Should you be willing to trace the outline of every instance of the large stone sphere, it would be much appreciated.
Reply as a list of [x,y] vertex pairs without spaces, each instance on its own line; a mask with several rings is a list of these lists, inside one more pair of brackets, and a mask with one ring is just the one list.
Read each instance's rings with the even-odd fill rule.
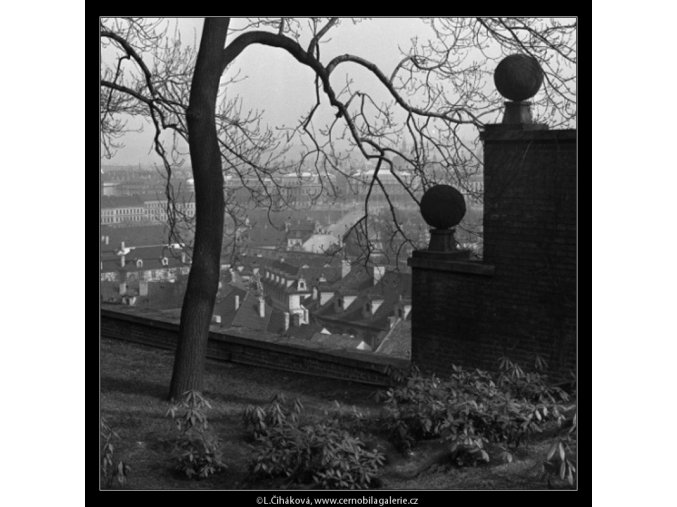
[[447,229],[456,226],[462,219],[466,211],[466,205],[462,194],[450,185],[435,185],[426,191],[421,200],[420,207],[421,213],[425,221],[431,226],[438,229]]
[[498,64],[494,73],[494,80],[496,88],[503,97],[516,102],[524,101],[534,96],[538,91],[543,81],[543,72],[537,60],[531,56],[520,54],[514,54],[506,57]]

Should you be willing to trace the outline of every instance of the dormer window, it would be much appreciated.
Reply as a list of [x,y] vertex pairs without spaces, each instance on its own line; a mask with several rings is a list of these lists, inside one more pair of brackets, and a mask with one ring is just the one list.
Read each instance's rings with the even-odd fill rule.
[[138,259],[136,262],[136,267],[138,268],[142,268],[143,266],[143,261],[142,259]]
[[306,284],[305,280],[301,279],[299,279],[298,284],[298,290],[302,290],[305,291],[306,289]]
[[161,262],[162,266],[168,266],[169,262],[168,258],[166,257],[162,257]]

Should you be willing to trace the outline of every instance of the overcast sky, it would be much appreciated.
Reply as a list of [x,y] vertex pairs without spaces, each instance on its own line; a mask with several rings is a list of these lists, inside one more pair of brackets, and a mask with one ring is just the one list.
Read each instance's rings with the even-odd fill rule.
[[[260,45],[252,45],[243,51],[227,72],[232,76],[238,71],[249,78],[229,87],[227,92],[241,96],[245,106],[265,111],[265,119],[272,126],[294,125],[299,117],[310,109],[314,103],[314,72],[297,62],[283,50]],[[321,58],[325,63],[338,54],[349,53],[361,56],[378,65],[388,75],[401,58],[399,47],[405,50],[410,46],[410,40],[414,37],[425,37],[431,30],[418,18],[378,18],[353,25],[348,19],[330,33],[331,37],[321,48]],[[145,164],[158,162],[153,154],[149,153],[152,136],[150,129],[145,128],[143,133],[130,133],[124,137],[125,146],[110,160],[102,160],[104,164]],[[349,71],[351,78],[386,98],[374,76],[355,65],[347,64],[332,74],[332,84],[339,89],[345,82],[345,76]],[[203,22],[203,18],[181,18],[177,20],[184,43],[199,42]],[[141,119],[131,119],[129,127],[144,127]],[[240,20],[234,19],[232,26]]]

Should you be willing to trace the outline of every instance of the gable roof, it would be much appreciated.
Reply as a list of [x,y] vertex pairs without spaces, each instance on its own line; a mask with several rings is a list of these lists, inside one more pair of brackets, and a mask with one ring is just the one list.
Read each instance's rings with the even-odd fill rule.
[[144,207],[144,200],[136,195],[131,196],[102,196],[100,202],[101,209],[123,208],[132,207]]
[[[136,247],[124,247],[130,249],[125,256],[125,264],[124,269],[121,265],[121,257],[116,253],[118,249],[101,252],[100,259],[103,267],[100,271],[105,272],[123,271],[127,272],[141,270],[163,269],[189,266],[188,259],[186,259],[186,263],[182,262],[181,255],[182,250],[169,247],[166,245],[152,245],[154,246]],[[167,265],[162,265],[162,258],[167,258]],[[142,267],[137,267],[137,260],[142,260]]]
[[256,331],[266,331],[272,315],[272,306],[265,304],[264,314],[263,318],[259,316],[259,298],[252,292],[248,292],[240,303],[240,307],[232,322],[232,327],[241,327]]
[[214,306],[213,315],[221,315],[221,327],[229,327],[232,323],[237,313],[235,306],[235,302],[236,296],[240,298],[240,306],[247,292],[248,291],[228,283],[222,295],[218,296]]
[[[333,297],[317,310],[316,315],[322,318],[339,321],[347,325],[354,324],[359,326],[385,330],[389,327],[388,317],[393,316],[395,305],[400,302],[400,297],[405,298],[411,296],[411,274],[393,271],[387,271],[374,287],[371,276],[366,279],[370,283],[366,285],[361,281],[365,280],[364,269],[358,269],[355,275],[355,281],[348,283],[348,289],[341,288]],[[355,300],[345,310],[337,309],[335,304],[337,297],[351,295],[356,296]],[[382,300],[380,305],[373,314],[364,312],[366,304],[376,300]],[[354,269],[348,276],[333,286],[341,286],[341,283],[352,275]],[[359,290],[351,289],[358,282]]]
[[345,295],[348,294],[356,294],[363,290],[364,290],[373,285],[372,276],[370,272],[362,266],[354,266],[345,277],[336,281],[331,287],[335,291]]
[[361,350],[372,350],[363,340],[343,334],[333,334],[315,333],[310,340],[311,343],[315,343],[329,348],[344,349],[356,349],[361,346],[366,347]]
[[400,319],[395,324],[392,329],[388,331],[383,340],[376,350],[376,353],[407,359],[411,359],[411,319],[404,320]]

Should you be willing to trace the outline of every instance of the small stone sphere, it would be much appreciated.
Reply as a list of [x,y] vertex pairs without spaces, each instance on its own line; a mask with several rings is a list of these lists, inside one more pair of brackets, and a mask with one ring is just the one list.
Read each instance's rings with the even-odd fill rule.
[[466,205],[462,194],[452,186],[446,185],[435,185],[426,191],[421,199],[420,208],[422,216],[428,225],[438,229],[447,229],[456,226],[462,219],[466,211]]
[[520,54],[514,54],[506,57],[498,64],[494,73],[494,80],[496,88],[503,97],[516,102],[524,101],[534,96],[538,91],[543,81],[543,72],[537,60],[531,56]]

